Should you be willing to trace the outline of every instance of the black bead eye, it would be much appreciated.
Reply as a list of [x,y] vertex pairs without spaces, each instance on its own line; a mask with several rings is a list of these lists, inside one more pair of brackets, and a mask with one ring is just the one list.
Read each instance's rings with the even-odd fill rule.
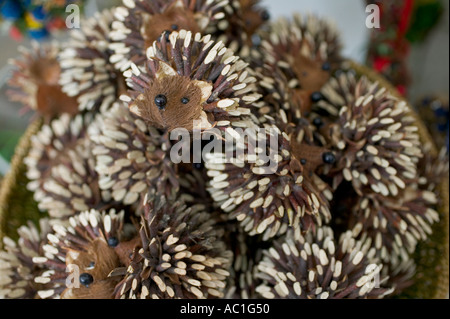
[[271,20],[270,19],[270,15],[268,11],[264,10],[261,14],[261,18],[265,21]]
[[94,269],[95,266],[95,262],[93,260],[92,263],[91,261],[86,269],[88,270],[90,270]]
[[325,62],[322,66],[322,70],[325,71],[329,71],[331,70],[331,66],[329,62]]
[[155,101],[156,106],[161,110],[164,110],[167,104],[167,99],[165,95],[160,94],[156,96],[154,101]]
[[181,99],[181,103],[184,104],[188,104],[190,100],[188,99],[190,98],[184,97]]
[[323,122],[321,118],[320,117],[316,117],[315,119],[314,117],[313,124],[313,125],[317,127],[318,128],[322,127],[323,126]]
[[315,92],[311,94],[311,101],[315,103],[318,102],[324,98],[322,94],[323,93],[317,92]]
[[179,26],[175,24],[174,23],[171,27],[172,30],[178,30]]
[[253,34],[251,38],[252,40],[252,44],[255,46],[260,46],[262,41],[261,36],[257,34]]
[[199,170],[203,169],[204,165],[201,163],[194,163],[193,165],[195,169]]
[[82,273],[79,278],[80,284],[84,285],[86,287],[90,287],[88,286],[94,282],[94,279],[92,275],[88,273]]
[[110,237],[110,239],[109,237],[107,241],[108,245],[108,246],[112,247],[116,247],[119,243],[119,240],[115,237]]
[[165,30],[164,33],[165,40],[168,42],[170,40],[169,37],[171,33],[171,31],[169,30]]
[[300,162],[303,166],[304,165],[307,163],[307,160],[303,158],[303,159],[300,160]]
[[336,158],[334,154],[331,152],[325,152],[324,154],[323,152],[322,158],[323,162],[329,164],[334,164],[336,162]]

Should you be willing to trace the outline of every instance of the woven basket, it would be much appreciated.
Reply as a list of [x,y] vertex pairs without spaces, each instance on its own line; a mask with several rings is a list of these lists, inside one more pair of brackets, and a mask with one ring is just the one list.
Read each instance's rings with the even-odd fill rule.
[[[31,144],[30,138],[38,131],[41,126],[41,120],[35,120],[28,128],[16,147],[15,153],[11,162],[11,167],[9,171],[2,179],[0,186],[0,238],[6,235],[14,239],[18,236],[16,231],[19,226],[26,224],[27,220],[36,221],[44,215],[39,211],[36,203],[33,199],[33,194],[27,190],[27,186],[28,180],[26,176],[26,167],[23,161],[29,151]],[[0,248],[3,242],[0,239]]]
[[[414,257],[418,266],[415,284],[404,292],[400,297],[405,298],[428,299],[441,299],[448,298],[449,274],[449,216],[448,179],[440,185],[439,193],[443,202],[438,209],[442,221],[433,226],[433,234],[427,241],[419,244]],[[44,215],[39,211],[31,193],[26,188],[27,181],[25,165],[23,161],[31,146],[30,137],[38,131],[42,122],[38,120],[31,124],[19,143],[12,161],[10,172],[3,178],[0,190],[0,238],[6,235],[14,239],[18,237],[15,230],[29,220],[36,221]],[[353,62],[348,62],[348,67],[360,74],[368,77],[373,81],[377,81],[390,90],[393,95],[402,98],[389,82],[370,69]],[[419,130],[422,143],[434,144],[424,124],[413,111]],[[437,154],[437,149],[433,146],[432,153]]]

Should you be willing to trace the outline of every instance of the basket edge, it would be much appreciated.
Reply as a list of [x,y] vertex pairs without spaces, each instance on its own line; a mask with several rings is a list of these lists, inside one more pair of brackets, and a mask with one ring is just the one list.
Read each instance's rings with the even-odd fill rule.
[[42,121],[39,117],[30,124],[25,132],[20,139],[15,149],[14,155],[11,161],[10,169],[7,173],[3,178],[0,185],[0,250],[3,246],[4,228],[5,223],[6,223],[8,206],[7,201],[8,198],[11,194],[11,187],[8,186],[13,184],[16,182],[16,178],[21,163],[28,153],[31,146],[31,137],[41,128]]

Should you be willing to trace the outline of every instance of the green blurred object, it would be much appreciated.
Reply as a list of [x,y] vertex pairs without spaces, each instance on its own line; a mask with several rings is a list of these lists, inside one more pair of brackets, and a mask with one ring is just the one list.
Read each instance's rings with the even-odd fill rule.
[[410,27],[406,36],[409,42],[414,43],[418,43],[423,42],[431,30],[436,26],[440,19],[444,11],[444,7],[441,1],[435,0],[424,0],[420,1],[416,1],[416,3]]
[[0,154],[7,162],[11,161],[13,155],[15,150],[15,148],[23,132],[17,131],[0,131]]

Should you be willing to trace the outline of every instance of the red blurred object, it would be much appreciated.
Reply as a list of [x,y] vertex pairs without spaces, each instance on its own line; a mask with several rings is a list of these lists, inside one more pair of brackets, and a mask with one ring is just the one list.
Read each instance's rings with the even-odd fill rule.
[[13,26],[10,27],[9,34],[12,39],[19,42],[23,40],[23,36],[21,32],[17,27],[13,25]]
[[380,9],[381,29],[373,29],[371,36],[371,42],[367,59],[367,64],[384,76],[397,87],[402,95],[406,96],[408,92],[408,88],[411,82],[411,76],[407,62],[410,51],[410,44],[406,37],[412,20],[415,0],[367,0],[367,4],[377,4]]
[[413,12],[414,4],[414,0],[404,0],[404,3],[402,11],[400,16],[400,20],[398,26],[398,38],[403,38],[406,34],[408,30],[410,25]]
[[398,85],[396,88],[399,93],[403,96],[405,96],[407,93],[407,88],[403,85]]
[[48,23],[47,27],[50,32],[65,29],[66,26],[65,21],[65,20],[60,17],[55,17]]
[[376,57],[374,60],[373,64],[373,68],[377,71],[380,72],[384,72],[390,65],[391,64],[391,60],[385,57]]

